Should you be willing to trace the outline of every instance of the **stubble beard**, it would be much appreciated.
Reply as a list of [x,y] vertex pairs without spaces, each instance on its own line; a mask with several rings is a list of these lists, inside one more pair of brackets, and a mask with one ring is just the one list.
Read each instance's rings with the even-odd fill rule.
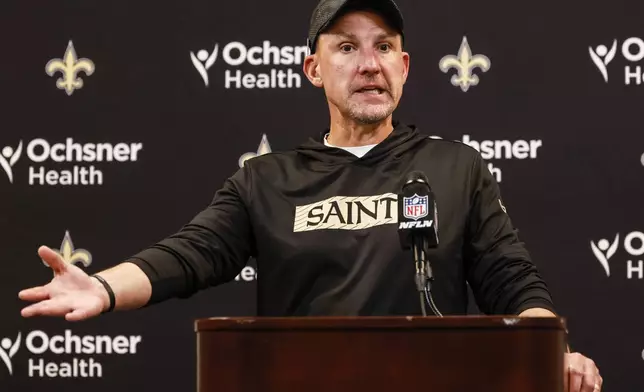
[[390,101],[379,104],[360,104],[353,102],[349,99],[346,106],[348,117],[357,122],[363,124],[373,124],[382,121],[390,116],[393,112],[395,108],[393,102]]

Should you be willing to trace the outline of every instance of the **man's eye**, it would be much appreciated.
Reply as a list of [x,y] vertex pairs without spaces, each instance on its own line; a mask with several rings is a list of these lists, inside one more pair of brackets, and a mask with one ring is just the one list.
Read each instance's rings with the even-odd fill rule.
[[380,50],[384,51],[388,51],[390,49],[390,45],[388,44],[381,44],[380,46]]
[[349,52],[354,48],[351,45],[345,44],[340,47],[341,51],[345,52]]

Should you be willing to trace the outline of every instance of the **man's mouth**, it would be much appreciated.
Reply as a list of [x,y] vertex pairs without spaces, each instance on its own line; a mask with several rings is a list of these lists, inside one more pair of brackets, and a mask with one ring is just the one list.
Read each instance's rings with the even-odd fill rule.
[[355,91],[358,93],[370,94],[375,95],[379,95],[385,92],[385,90],[375,87],[366,87]]

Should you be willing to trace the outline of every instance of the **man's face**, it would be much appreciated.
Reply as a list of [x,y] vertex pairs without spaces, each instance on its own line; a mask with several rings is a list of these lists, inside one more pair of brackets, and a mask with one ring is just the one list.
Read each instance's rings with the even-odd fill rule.
[[319,37],[315,57],[310,60],[310,66],[305,65],[306,73],[315,86],[323,87],[332,110],[337,109],[343,117],[348,117],[359,123],[371,124],[387,119],[398,105],[407,76],[409,67],[409,55],[402,51],[400,35],[388,26],[382,16],[366,11],[357,11],[346,14],[336,21],[332,27]]

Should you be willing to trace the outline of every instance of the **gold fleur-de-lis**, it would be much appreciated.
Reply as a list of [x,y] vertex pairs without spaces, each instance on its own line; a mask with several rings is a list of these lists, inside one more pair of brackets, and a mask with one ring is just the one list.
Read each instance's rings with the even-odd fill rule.
[[52,249],[56,252],[61,256],[65,263],[70,264],[81,263],[84,267],[88,267],[92,261],[92,257],[91,253],[84,249],[75,249],[70,235],[68,230],[67,232],[66,230],[64,238],[61,244],[60,249]]
[[57,79],[56,86],[60,89],[64,89],[69,97],[74,91],[83,87],[83,80],[78,77],[78,73],[82,71],[89,77],[95,72],[95,66],[93,62],[86,58],[78,59],[75,49],[70,39],[63,59],[57,58],[51,60],[46,64],[45,68],[47,75],[52,76],[57,72],[63,74],[61,78]]
[[466,37],[464,36],[457,55],[449,55],[445,56],[440,60],[439,65],[442,72],[447,73],[452,67],[458,72],[452,76],[451,81],[453,85],[461,88],[463,92],[467,92],[470,86],[475,86],[479,83],[479,79],[478,75],[473,74],[473,70],[478,67],[481,71],[486,72],[491,68],[491,62],[487,56],[479,54],[473,55]]
[[267,138],[266,134],[264,134],[259,145],[257,152],[248,152],[242,155],[239,159],[238,163],[240,168],[243,167],[245,162],[249,159],[262,155],[267,154],[272,152],[270,145]]

